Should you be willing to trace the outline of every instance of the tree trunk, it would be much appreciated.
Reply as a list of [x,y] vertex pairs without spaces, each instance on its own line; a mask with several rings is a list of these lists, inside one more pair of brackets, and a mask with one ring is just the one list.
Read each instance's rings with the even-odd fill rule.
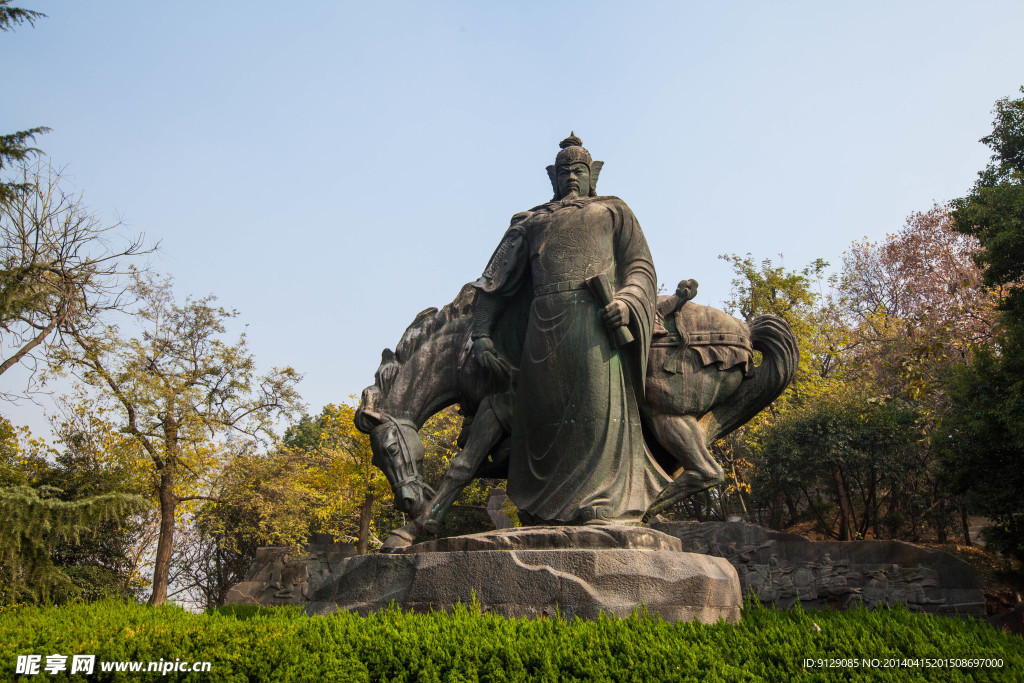
[[852,540],[851,527],[855,523],[850,506],[849,501],[846,495],[844,481],[837,465],[832,465],[831,469],[834,482],[836,486],[838,500],[840,508],[839,541],[845,541]]
[[374,498],[373,494],[368,494],[361,507],[359,521],[359,532],[357,550],[357,555],[363,555],[367,554],[368,548],[368,541],[373,502]]
[[970,535],[970,528],[967,507],[965,504],[961,504],[960,508],[962,529],[963,529],[964,539],[965,545],[969,546],[973,545]]
[[798,504],[791,494],[787,492],[784,497],[789,516],[789,522],[780,528],[786,528],[797,522],[800,516]]
[[782,524],[782,515],[783,497],[781,492],[776,489],[771,498],[769,512],[769,520],[768,527],[774,529],[779,529],[784,528]]
[[878,482],[874,468],[873,466],[869,471],[870,483],[868,505],[865,511],[864,526],[864,531],[863,535],[867,537],[867,529],[869,525],[869,519],[873,532],[874,538],[878,539],[878,513],[879,503],[877,497],[877,486]]
[[175,515],[177,500],[173,490],[173,479],[167,471],[161,473],[159,487],[160,519],[158,542],[154,567],[152,594],[148,604],[156,606],[161,605],[166,601],[167,595],[170,565],[173,545],[175,525]]
[[903,530],[903,525],[900,519],[902,511],[902,502],[898,487],[894,485],[890,493],[890,504],[888,514],[887,533],[889,538],[896,538]]

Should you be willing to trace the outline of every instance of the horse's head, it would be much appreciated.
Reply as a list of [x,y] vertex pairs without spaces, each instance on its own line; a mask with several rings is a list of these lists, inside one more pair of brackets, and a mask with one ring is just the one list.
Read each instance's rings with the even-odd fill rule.
[[373,385],[364,389],[355,416],[356,427],[371,437],[373,464],[384,472],[394,492],[396,509],[418,516],[434,496],[434,491],[421,480],[424,448],[418,434],[418,426],[431,415],[458,398],[458,378],[459,358],[469,334],[472,306],[476,290],[470,285],[465,285],[453,302],[441,309],[429,308],[419,313],[403,334],[394,352],[384,348]]
[[360,431],[369,434],[373,456],[372,463],[384,473],[392,488],[396,509],[418,517],[435,493],[422,479],[422,467],[425,450],[416,425],[411,419],[395,417],[373,406],[380,390],[375,386],[365,388],[355,415],[355,425]]

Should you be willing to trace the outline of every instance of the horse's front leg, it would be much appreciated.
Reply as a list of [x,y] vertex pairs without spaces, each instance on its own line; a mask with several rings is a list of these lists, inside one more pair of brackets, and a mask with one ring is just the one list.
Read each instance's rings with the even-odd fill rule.
[[462,491],[472,480],[474,475],[487,456],[500,441],[508,435],[497,416],[490,396],[483,400],[473,421],[465,448],[454,457],[442,483],[422,514],[408,524],[393,531],[384,543],[383,550],[392,551],[412,544],[416,536],[422,533],[436,534],[449,509]]

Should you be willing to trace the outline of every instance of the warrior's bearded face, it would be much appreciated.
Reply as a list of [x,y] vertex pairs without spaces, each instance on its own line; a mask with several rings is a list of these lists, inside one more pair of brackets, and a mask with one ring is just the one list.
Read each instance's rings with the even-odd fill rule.
[[559,194],[563,199],[574,195],[578,197],[588,197],[591,189],[590,170],[589,165],[580,162],[564,165],[559,165],[557,169],[557,178]]

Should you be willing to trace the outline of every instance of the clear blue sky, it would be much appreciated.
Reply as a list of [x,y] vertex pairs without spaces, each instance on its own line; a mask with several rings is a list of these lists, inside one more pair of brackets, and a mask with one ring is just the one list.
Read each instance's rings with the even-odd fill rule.
[[[989,156],[978,140],[989,131],[994,100],[1017,95],[1024,78],[1024,2],[302,2],[176,2],[20,0],[50,17],[0,36],[3,78],[0,132],[44,125],[54,130],[37,141],[56,165],[64,167],[97,215],[162,243],[151,265],[174,276],[179,295],[215,293],[223,305],[237,309],[260,365],[291,365],[306,374],[301,390],[312,412],[371,384],[382,347],[392,347],[418,310],[446,303],[481,271],[513,214],[550,198],[546,173],[561,139],[574,129],[596,158],[607,162],[597,189],[626,199],[646,233],[661,281],[670,286],[686,276],[700,280],[699,302],[718,305],[729,295],[731,271],[716,255],[748,252],[799,268],[819,256],[837,265],[850,241],[897,231],[908,214],[964,194]],[[16,421],[41,430],[40,409],[4,410]]]

